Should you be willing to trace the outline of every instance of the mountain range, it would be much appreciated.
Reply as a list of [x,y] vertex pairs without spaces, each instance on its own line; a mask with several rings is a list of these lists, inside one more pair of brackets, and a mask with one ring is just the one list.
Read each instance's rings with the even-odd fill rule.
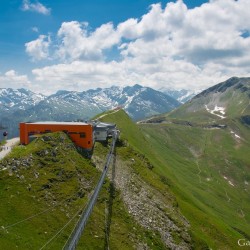
[[18,110],[24,110],[36,105],[38,103],[46,98],[44,95],[40,94],[33,93],[33,92],[23,88],[19,89],[5,88],[1,88],[0,91],[0,112],[3,113],[8,113],[8,112],[12,113]]
[[[124,108],[131,118],[136,120],[148,116],[170,111],[180,105],[180,104],[175,98],[156,90],[136,84],[131,87],[121,87],[111,86],[113,87],[103,89],[99,88],[81,92],[60,90],[56,93],[49,96],[45,96],[41,94],[37,94],[25,89],[0,89],[0,112],[10,114],[19,111],[28,111],[30,119],[36,119],[44,115],[53,117],[57,115],[60,108],[67,113],[71,113],[74,117],[80,115],[78,118],[84,117],[82,118],[90,117],[100,112],[120,106]],[[70,115],[64,114],[59,114],[65,116],[71,119]]]
[[194,96],[202,91],[199,90],[195,91],[183,89],[179,90],[177,90],[166,88],[162,88],[158,90],[172,97],[177,100],[182,104],[188,101],[194,97]]
[[121,87],[112,86],[112,87],[103,89],[99,88],[82,92],[70,91],[59,91],[56,93],[49,96],[45,96],[41,94],[36,94],[28,90],[22,89],[12,90],[14,89],[0,89],[0,123],[9,130],[11,136],[16,136],[18,132],[17,124],[22,121],[30,121],[49,120],[62,121],[87,120],[101,112],[118,107],[122,107],[130,116],[133,120],[137,120],[154,115],[170,111],[179,106],[181,104],[172,97],[148,87],[143,87],[137,84],[133,86]]

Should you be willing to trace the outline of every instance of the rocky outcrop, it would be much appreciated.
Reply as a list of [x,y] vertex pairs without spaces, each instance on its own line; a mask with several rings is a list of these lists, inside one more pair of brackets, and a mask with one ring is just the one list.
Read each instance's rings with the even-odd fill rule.
[[[116,161],[112,168],[110,165],[110,167],[108,175],[111,180],[114,179],[115,187],[120,190],[124,203],[125,203],[129,213],[140,225],[149,230],[153,230],[155,233],[159,233],[167,249],[191,249],[191,236],[188,234],[189,224],[185,218],[179,213],[177,202],[168,194],[164,195],[145,181],[138,172],[134,170],[133,165],[138,163],[136,161],[141,161],[140,157],[132,158],[128,160],[124,160],[118,153],[116,157]],[[104,161],[102,157],[94,155],[93,160],[95,164],[98,168],[102,168]],[[143,167],[148,168],[145,163]],[[148,245],[148,248],[143,249],[151,249]],[[135,155],[139,155],[137,152]],[[139,250],[139,244],[137,248]]]

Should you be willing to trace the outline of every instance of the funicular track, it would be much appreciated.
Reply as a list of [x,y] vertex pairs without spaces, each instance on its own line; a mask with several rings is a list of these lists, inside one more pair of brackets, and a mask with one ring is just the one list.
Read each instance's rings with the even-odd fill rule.
[[106,175],[108,171],[111,160],[114,154],[115,149],[115,145],[118,137],[118,132],[119,131],[115,130],[113,131],[112,142],[110,148],[104,167],[103,171],[92,195],[78,222],[71,234],[68,240],[63,249],[66,250],[73,250],[76,248],[77,244],[78,243],[86,225],[89,218],[92,212],[100,191],[105,179]]

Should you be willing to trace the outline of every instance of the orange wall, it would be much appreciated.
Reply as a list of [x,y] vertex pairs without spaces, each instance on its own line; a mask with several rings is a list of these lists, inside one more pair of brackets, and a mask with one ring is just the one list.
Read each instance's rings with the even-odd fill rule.
[[[92,125],[89,124],[79,125],[55,124],[44,124],[20,123],[20,143],[26,145],[29,143],[29,136],[33,134],[40,134],[45,133],[62,131],[66,132],[74,143],[78,146],[85,149],[90,150],[92,149],[93,145],[93,132]],[[84,139],[80,137],[80,133],[85,135]]]

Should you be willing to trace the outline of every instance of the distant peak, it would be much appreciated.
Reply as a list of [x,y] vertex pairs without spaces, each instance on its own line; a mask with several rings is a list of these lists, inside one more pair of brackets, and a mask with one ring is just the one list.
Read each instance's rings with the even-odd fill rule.
[[56,93],[56,95],[60,95],[67,94],[72,91],[64,90],[58,90]]
[[138,89],[142,88],[144,87],[138,84],[136,84],[132,87]]

